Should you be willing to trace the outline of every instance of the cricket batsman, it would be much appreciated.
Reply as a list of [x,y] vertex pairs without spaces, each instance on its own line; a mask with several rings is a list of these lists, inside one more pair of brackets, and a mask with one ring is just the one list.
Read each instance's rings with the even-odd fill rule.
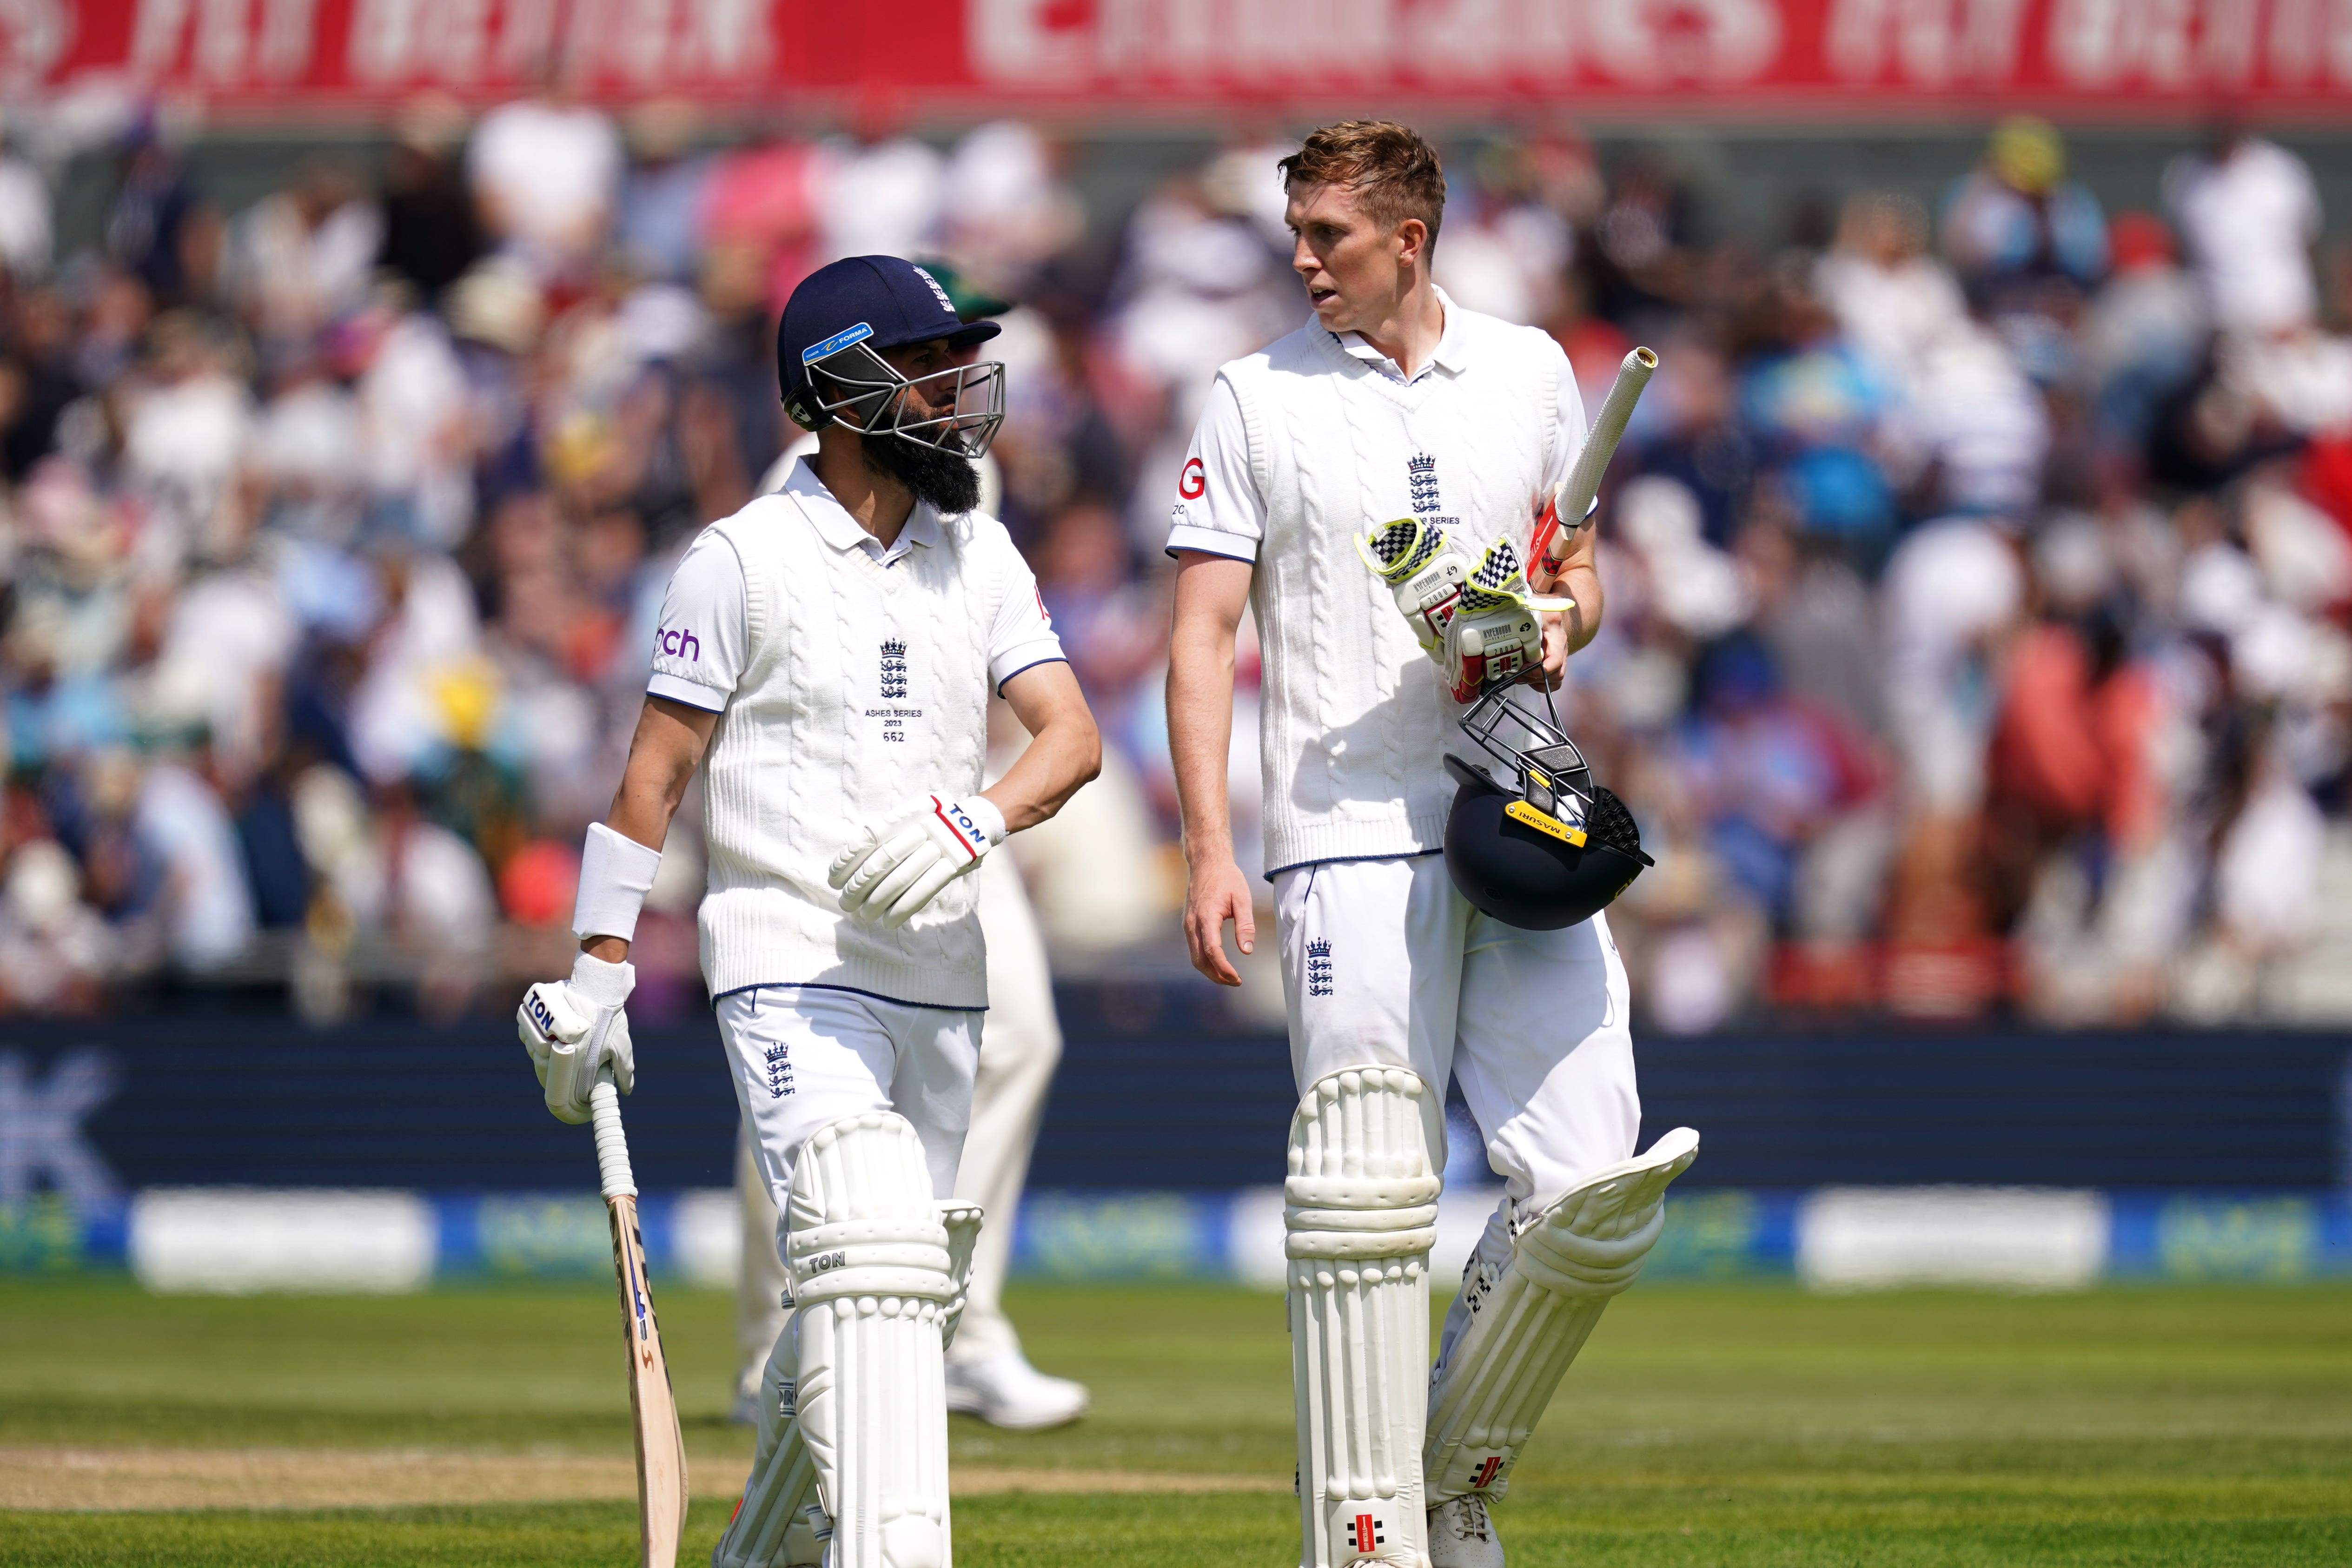
[[[1696,1136],[1680,1129],[1635,1159],[1639,1117],[1624,969],[1598,905],[1504,921],[1465,897],[1449,871],[1448,821],[1468,746],[1458,721],[1482,694],[1539,704],[1601,623],[1593,532],[1581,517],[1540,598],[1524,575],[1538,512],[1569,473],[1586,423],[1566,357],[1548,335],[1460,308],[1430,278],[1445,193],[1439,157],[1414,131],[1389,121],[1351,121],[1320,129],[1279,164],[1310,319],[1299,330],[1220,371],[1182,469],[1168,548],[1179,561],[1167,698],[1190,880],[1184,924],[1193,965],[1216,982],[1240,983],[1222,944],[1228,922],[1244,954],[1256,943],[1249,884],[1234,860],[1225,791],[1237,624],[1253,609],[1263,655],[1264,828],[1299,1104],[1290,1134],[1286,1217],[1304,1568],[1366,1562],[1496,1568],[1505,1559],[1488,1514],[1546,1404],[1609,1298],[1627,1286],[1659,1231],[1664,1188],[1696,1155]],[[1449,1078],[1457,1080],[1506,1188],[1446,1317],[1436,1367],[1427,1368],[1427,1266],[1444,1161],[1443,1104]]]
[[[702,769],[710,883],[699,913],[702,961],[753,1155],[782,1216],[777,1240],[794,1310],[771,1356],[751,1475],[713,1563],[938,1568],[950,1561],[944,1353],[956,1327],[982,1213],[950,1198],[967,1125],[989,988],[972,872],[1008,835],[1049,818],[1099,768],[1098,735],[1021,557],[998,522],[978,511],[974,466],[1003,418],[1003,365],[976,358],[996,324],[961,322],[937,281],[908,260],[875,255],[833,262],[794,289],[777,332],[784,407],[820,444],[782,488],[703,530],[677,567],[664,604],[646,700],[609,819],[588,831],[574,928],[583,944],[571,979],[532,988],[519,1019],[555,1115],[582,1122],[600,1072],[626,1092],[635,1074],[623,1009],[634,980],[626,949],[671,817],[698,766]],[[999,781],[982,789],[990,689],[999,689],[1033,739]]]
[[[974,1082],[970,1123],[954,1192],[995,1217],[974,1244],[964,1308],[946,1364],[948,1408],[1008,1430],[1038,1430],[1075,1421],[1087,1410],[1091,1396],[1084,1385],[1036,1370],[1002,1303],[1015,1218],[1062,1044],[1043,934],[1017,867],[1000,855],[975,873],[976,901],[988,956],[991,1004],[987,1044]],[[737,1179],[744,1224],[737,1300],[739,1360],[733,1417],[739,1424],[757,1426],[771,1351],[784,1325],[791,1283],[772,1241],[778,1217],[746,1138],[739,1148]],[[973,289],[947,264],[925,261],[966,323],[1003,314],[1013,305]],[[782,488],[801,457],[815,455],[820,437],[809,433],[795,443],[761,482],[763,491]],[[984,452],[974,459],[983,509],[1003,491],[996,459]]]

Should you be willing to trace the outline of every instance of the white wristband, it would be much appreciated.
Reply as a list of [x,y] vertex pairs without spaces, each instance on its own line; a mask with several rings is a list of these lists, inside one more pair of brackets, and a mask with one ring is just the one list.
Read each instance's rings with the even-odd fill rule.
[[660,852],[635,841],[601,822],[590,825],[584,843],[572,930],[577,937],[611,936],[632,941],[643,901],[653,884],[661,857]]
[[1008,835],[1007,824],[1000,810],[984,796],[976,794],[962,799],[960,803],[980,829],[991,847],[1003,842]]

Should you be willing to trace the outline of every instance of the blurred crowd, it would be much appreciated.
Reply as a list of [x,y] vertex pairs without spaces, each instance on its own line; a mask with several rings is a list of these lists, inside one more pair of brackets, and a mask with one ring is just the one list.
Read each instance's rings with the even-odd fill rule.
[[[905,135],[876,103],[838,136],[720,133],[682,103],[609,112],[551,90],[474,115],[442,100],[409,105],[379,156],[316,155],[252,206],[223,211],[152,124],[123,132],[100,242],[58,254],[45,171],[0,158],[0,713],[10,758],[0,845],[0,1009],[95,1011],[131,985],[279,987],[320,1019],[394,992],[438,1015],[509,1001],[518,978],[562,967],[582,830],[605,807],[639,706],[662,584],[693,532],[769,486],[794,438],[775,395],[772,321],[795,281],[833,256],[880,251],[940,260],[973,308],[1003,309],[1011,412],[996,450],[1002,503],[1111,743],[1103,779],[1015,849],[1065,972],[1181,967],[1174,808],[1160,696],[1171,568],[1161,551],[1181,457],[1215,368],[1302,320],[1271,137],[1243,136],[1122,214],[1087,211],[1072,188],[1073,150],[1020,122],[988,123],[946,143]],[[2057,131],[2013,120],[1935,207],[1892,191],[1801,203],[1778,236],[1717,237],[1685,174],[1651,155],[1604,162],[1572,133],[1456,147],[1437,276],[1456,301],[1551,331],[1594,405],[1629,346],[1652,343],[1664,361],[1622,449],[1603,508],[1604,632],[1573,664],[1564,718],[1637,815],[1658,862],[1612,913],[1645,1019],[1684,1031],[1773,1011],[2099,1021],[2352,1019],[2352,264],[2328,253],[2309,171],[2275,144],[2226,127],[2126,212],[2070,180]],[[700,858],[691,810],[675,832],[636,946],[643,1007],[692,1007]],[[1245,635],[1233,773],[1243,862],[1254,863],[1255,669]]]

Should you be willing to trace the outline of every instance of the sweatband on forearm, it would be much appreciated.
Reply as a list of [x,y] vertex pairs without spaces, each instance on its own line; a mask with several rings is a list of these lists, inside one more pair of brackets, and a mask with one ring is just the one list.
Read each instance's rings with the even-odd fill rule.
[[583,848],[572,933],[583,940],[594,936],[613,936],[632,941],[642,903],[652,886],[661,858],[660,852],[638,843],[601,822],[590,825]]

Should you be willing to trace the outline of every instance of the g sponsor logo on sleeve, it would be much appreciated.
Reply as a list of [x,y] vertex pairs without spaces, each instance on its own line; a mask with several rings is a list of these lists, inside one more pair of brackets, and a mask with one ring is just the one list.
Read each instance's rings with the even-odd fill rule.
[[1206,487],[1204,465],[1201,457],[1195,456],[1188,459],[1183,466],[1180,479],[1179,490],[1180,497],[1188,501],[1200,499],[1204,496]]

